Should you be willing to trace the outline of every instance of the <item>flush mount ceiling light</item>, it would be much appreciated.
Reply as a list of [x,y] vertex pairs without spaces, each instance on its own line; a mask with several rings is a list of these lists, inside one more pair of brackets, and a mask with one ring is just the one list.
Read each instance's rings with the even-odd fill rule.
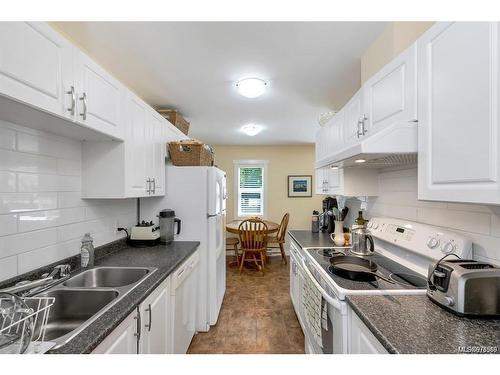
[[241,127],[241,131],[245,133],[246,135],[250,136],[254,136],[258,134],[258,133],[262,131],[263,127],[259,125],[252,124],[248,124]]
[[248,98],[255,98],[261,96],[265,91],[267,84],[264,80],[257,78],[248,78],[240,80],[236,83],[236,87],[240,95],[244,96]]
[[364,163],[367,161],[364,159],[359,159],[355,160],[355,163]]

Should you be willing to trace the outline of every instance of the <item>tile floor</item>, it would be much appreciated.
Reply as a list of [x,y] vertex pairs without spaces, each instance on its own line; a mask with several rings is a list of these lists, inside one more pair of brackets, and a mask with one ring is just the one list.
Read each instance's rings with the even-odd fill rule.
[[[193,354],[224,353],[233,353],[250,354],[254,353],[295,354],[304,353],[304,337],[293,308],[289,293],[289,267],[281,264],[281,257],[272,256],[264,276],[255,270],[245,268],[240,276],[235,267],[227,267],[227,284],[225,296],[217,325],[212,327],[209,332],[196,334],[187,353]],[[233,259],[228,258],[228,262]]]

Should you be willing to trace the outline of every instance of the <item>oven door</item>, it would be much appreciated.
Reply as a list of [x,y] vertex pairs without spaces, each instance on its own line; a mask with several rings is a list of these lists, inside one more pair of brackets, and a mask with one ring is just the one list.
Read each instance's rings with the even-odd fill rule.
[[301,269],[303,277],[311,281],[314,286],[321,294],[324,300],[327,304],[327,323],[325,328],[322,324],[321,333],[322,348],[314,339],[311,328],[308,324],[306,319],[303,319],[304,327],[304,333],[306,341],[306,352],[317,354],[346,354],[348,349],[347,341],[348,337],[348,329],[347,304],[345,301],[341,301],[319,276],[319,273],[316,277],[312,274],[317,272],[312,264],[307,264],[306,260],[302,259]]

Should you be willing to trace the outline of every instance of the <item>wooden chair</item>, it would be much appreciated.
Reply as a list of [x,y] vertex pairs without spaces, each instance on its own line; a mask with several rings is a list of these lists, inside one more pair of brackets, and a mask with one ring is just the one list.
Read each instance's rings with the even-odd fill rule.
[[[239,266],[239,255],[238,246],[240,242],[238,238],[232,237],[227,237],[226,240],[226,250],[227,248],[227,247],[231,247],[234,249],[235,261],[236,265]],[[234,266],[234,262],[232,262],[229,264]]]
[[[239,224],[239,240],[241,245],[240,250],[242,251],[242,255],[239,267],[239,273],[241,273],[245,261],[253,261],[259,270],[265,275],[265,259],[267,248],[267,232],[268,228],[265,222],[259,219],[248,219]],[[260,259],[255,256],[258,254]],[[246,257],[251,256],[251,259]]]
[[276,235],[268,238],[268,248],[279,248],[281,253],[282,260],[286,266],[287,262],[284,246],[290,214],[286,213],[283,217],[277,232]]

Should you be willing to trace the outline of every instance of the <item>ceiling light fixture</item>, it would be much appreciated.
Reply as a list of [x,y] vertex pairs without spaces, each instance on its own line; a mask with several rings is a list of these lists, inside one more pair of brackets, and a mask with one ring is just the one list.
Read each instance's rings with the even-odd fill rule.
[[250,136],[254,136],[256,135],[263,130],[263,127],[259,125],[252,124],[248,124],[241,127],[241,131],[245,133],[246,135]]
[[236,87],[240,95],[244,96],[248,98],[255,98],[261,96],[265,91],[267,84],[264,80],[257,78],[246,78],[241,80],[236,83]]
[[359,159],[355,160],[355,163],[364,163],[367,161],[364,159]]

